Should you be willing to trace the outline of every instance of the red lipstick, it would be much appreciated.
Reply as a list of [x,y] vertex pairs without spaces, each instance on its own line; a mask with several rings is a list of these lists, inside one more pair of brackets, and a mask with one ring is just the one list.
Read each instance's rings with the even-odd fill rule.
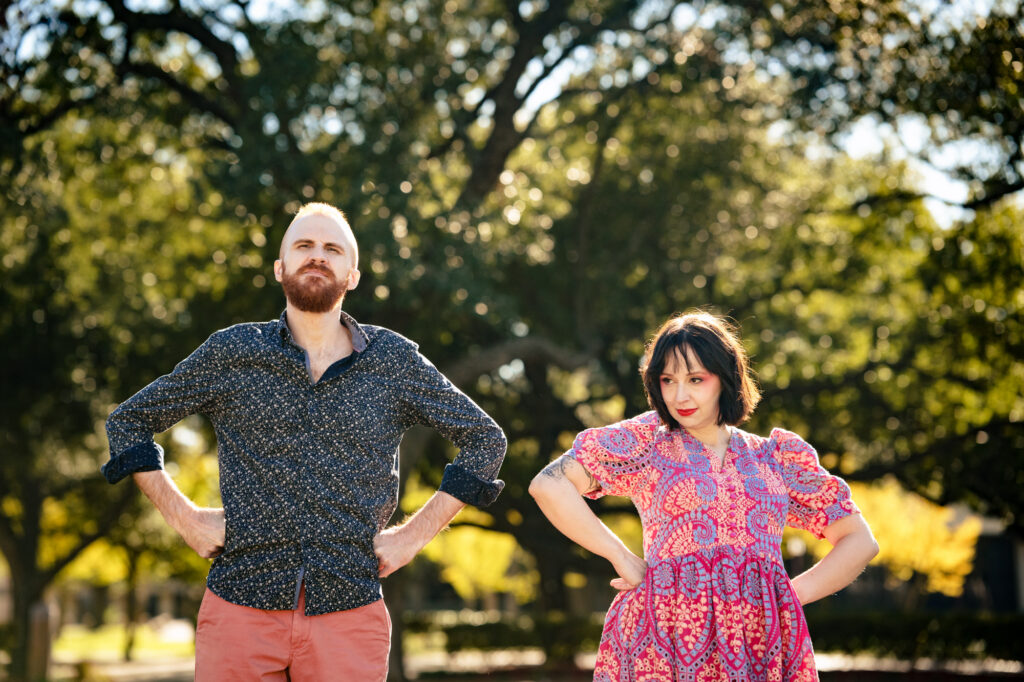
[[679,415],[686,417],[693,415],[697,410],[697,408],[690,409],[678,409],[676,410]]

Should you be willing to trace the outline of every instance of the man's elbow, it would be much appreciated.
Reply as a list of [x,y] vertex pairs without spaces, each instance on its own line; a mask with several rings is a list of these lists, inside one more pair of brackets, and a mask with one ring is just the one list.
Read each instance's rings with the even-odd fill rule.
[[496,440],[495,449],[499,451],[502,459],[503,459],[507,453],[508,444],[508,440],[506,435],[502,429],[499,427],[496,429],[495,442]]

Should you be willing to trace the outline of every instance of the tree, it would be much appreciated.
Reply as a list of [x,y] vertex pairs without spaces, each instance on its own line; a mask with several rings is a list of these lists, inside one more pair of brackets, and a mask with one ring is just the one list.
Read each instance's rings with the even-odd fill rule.
[[[1,476],[8,559],[39,537],[35,496],[60,500],[66,475],[45,465],[44,431],[66,452],[75,472],[93,471],[102,454],[96,423],[114,402],[172,365],[217,325],[278,314],[280,297],[249,295],[265,284],[288,213],[307,198],[333,201],[350,212],[363,248],[361,289],[346,303],[358,317],[400,329],[497,416],[512,436],[505,494],[491,513],[493,527],[513,533],[538,557],[545,605],[559,606],[563,573],[586,562],[578,556],[550,551],[551,530],[533,513],[512,524],[508,512],[531,476],[579,427],[644,407],[635,369],[645,336],[672,310],[711,304],[740,320],[769,390],[755,427],[778,422],[807,430],[826,455],[852,454],[856,477],[896,470],[904,484],[940,502],[959,498],[1008,519],[1020,505],[1016,471],[993,483],[986,475],[1020,444],[1020,391],[1020,239],[1011,231],[1016,209],[999,201],[1019,184],[1020,56],[1010,6],[993,9],[982,23],[960,26],[901,2],[838,9],[805,2],[695,3],[584,0],[516,3],[437,1],[304,3],[264,16],[245,2],[138,4],[110,0],[84,4],[15,2],[0,48],[0,178],[4,200],[4,337],[19,361],[4,383],[18,387],[1,438],[32,464]],[[916,113],[934,128],[935,144],[974,139],[995,161],[958,168],[970,184],[974,217],[945,231],[929,217],[909,169],[893,163],[855,164],[818,146],[819,160],[800,158],[822,140],[839,141],[849,122],[878,109],[894,127]],[[404,472],[428,462],[435,445],[416,435],[403,448]],[[90,529],[70,532],[85,542],[110,524],[105,518]],[[52,574],[42,573],[25,594],[38,595]],[[984,348],[984,367],[958,351]],[[993,457],[966,458],[982,445]]]
[[[0,548],[12,571],[15,637],[11,676],[23,677],[28,611],[58,574],[90,543],[110,533],[136,496],[133,486],[111,489],[99,475],[98,466],[106,457],[100,422],[117,397],[137,385],[139,375],[155,376],[159,364],[169,367],[199,341],[184,334],[192,315],[203,318],[226,286],[223,264],[209,258],[209,246],[234,251],[236,235],[208,221],[202,230],[178,230],[176,204],[192,196],[187,157],[160,176],[135,155],[159,138],[150,130],[137,131],[118,123],[94,119],[89,124],[70,116],[59,124],[61,135],[35,141],[20,162],[17,175],[7,182],[0,234],[5,245],[3,309],[0,333],[16,361],[4,365],[5,409],[0,428],[4,446],[19,457],[6,457],[0,465]],[[145,206],[143,215],[125,216],[125,207]]]

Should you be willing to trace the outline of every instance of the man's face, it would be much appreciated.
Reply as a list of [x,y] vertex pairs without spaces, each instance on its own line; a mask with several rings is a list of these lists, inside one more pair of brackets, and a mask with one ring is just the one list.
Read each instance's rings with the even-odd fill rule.
[[274,266],[276,279],[281,283],[289,303],[301,311],[315,313],[325,313],[338,308],[346,291],[355,287],[360,277],[354,263],[355,246],[348,233],[344,230],[330,217],[312,214],[298,220],[289,227],[283,240],[280,257]]

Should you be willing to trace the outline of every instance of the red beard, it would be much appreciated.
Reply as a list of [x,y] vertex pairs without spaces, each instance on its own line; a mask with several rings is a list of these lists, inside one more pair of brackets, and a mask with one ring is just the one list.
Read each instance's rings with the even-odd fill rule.
[[[287,300],[300,311],[312,313],[326,313],[334,309],[343,298],[347,290],[346,283],[338,281],[334,274],[329,268],[312,265],[308,265],[300,268],[296,273],[292,274],[282,269],[281,283]],[[312,271],[322,273],[326,279],[312,278],[303,278],[304,274]]]

